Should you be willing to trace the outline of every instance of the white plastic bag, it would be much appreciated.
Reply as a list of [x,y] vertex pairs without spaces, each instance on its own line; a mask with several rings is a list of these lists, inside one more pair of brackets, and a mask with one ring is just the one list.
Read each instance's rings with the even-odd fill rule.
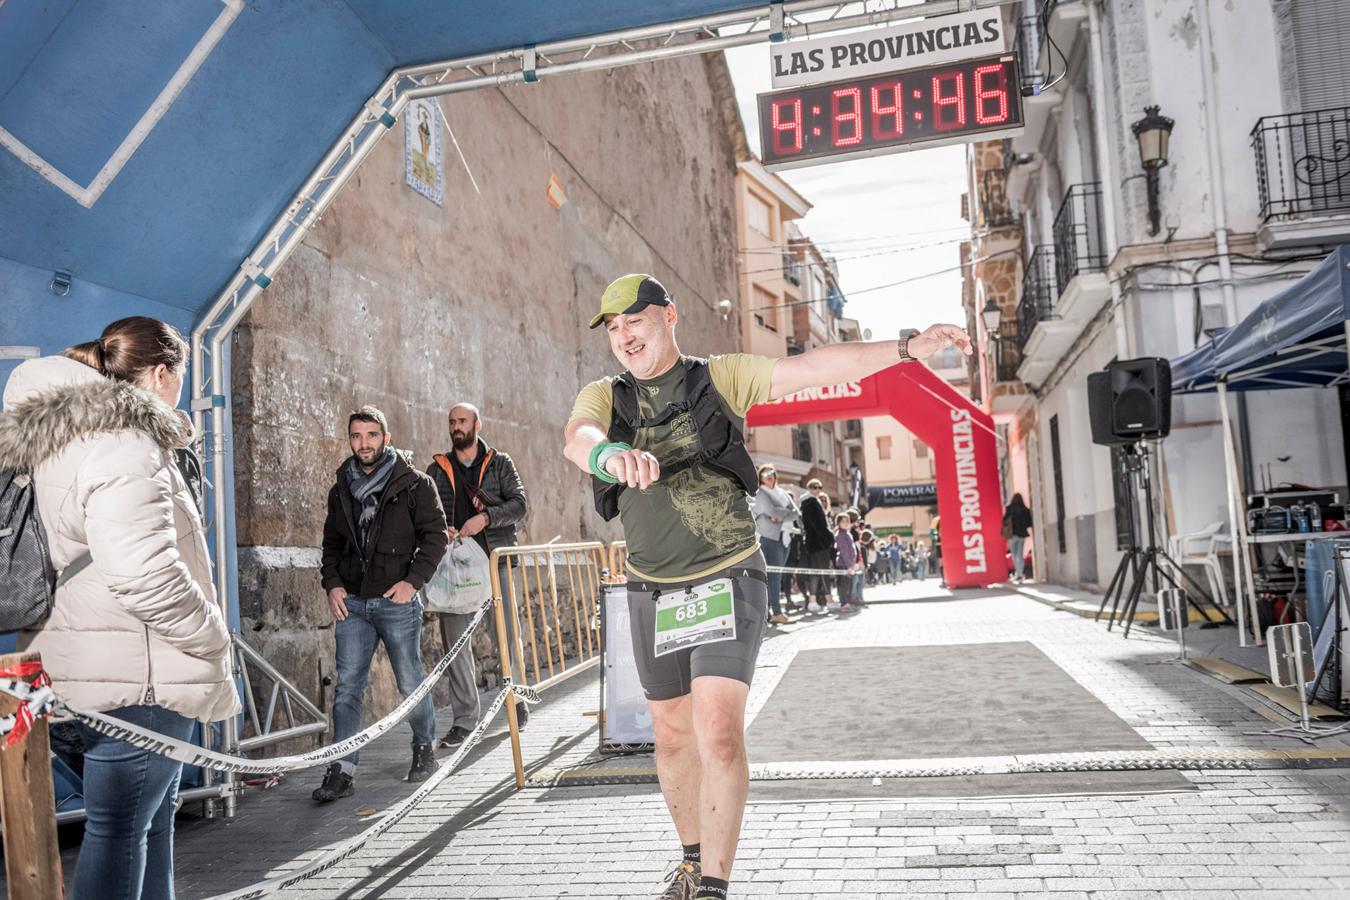
[[475,540],[460,538],[454,540],[431,579],[427,582],[423,590],[427,610],[434,613],[469,614],[476,612],[483,602],[491,596],[490,559]]

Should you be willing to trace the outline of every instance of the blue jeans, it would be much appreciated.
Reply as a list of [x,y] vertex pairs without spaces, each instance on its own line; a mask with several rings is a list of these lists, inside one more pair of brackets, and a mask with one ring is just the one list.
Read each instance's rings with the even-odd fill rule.
[[862,594],[865,582],[865,572],[855,572],[853,576],[851,589],[850,602],[862,602]]
[[[768,567],[783,567],[787,554],[787,549],[781,541],[767,537],[760,536],[760,545]],[[780,596],[783,574],[778,572],[770,571],[767,573],[768,599],[768,606],[770,614],[775,616],[781,614]]]
[[1025,560],[1024,555],[1024,546],[1027,538],[1014,535],[1008,539],[1008,544],[1014,567],[1014,573],[1016,578],[1020,580],[1024,575]]
[[[361,599],[348,594],[345,601],[349,616],[336,624],[336,649],[337,681],[333,709],[334,743],[344,740],[362,730],[362,703],[374,654],[379,642],[383,641],[400,693],[406,697],[425,677],[420,650],[423,606],[419,597],[405,604],[397,604],[385,598]],[[414,709],[410,717],[414,744],[430,744],[434,742],[435,715],[432,697],[429,693]],[[343,759],[356,765],[360,751],[354,751]]]
[[[86,748],[83,773],[83,787],[87,818],[70,900],[173,900],[173,835],[176,797],[183,764],[82,727]],[[183,740],[191,739],[195,721],[162,707],[139,705],[110,710],[108,715],[161,734]]]

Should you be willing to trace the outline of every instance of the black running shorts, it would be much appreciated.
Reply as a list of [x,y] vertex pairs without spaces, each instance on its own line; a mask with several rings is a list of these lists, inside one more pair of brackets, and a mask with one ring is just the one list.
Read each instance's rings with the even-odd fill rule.
[[[647,700],[670,700],[689,694],[693,679],[705,675],[728,677],[750,685],[766,625],[767,611],[766,561],[761,551],[753,556],[721,571],[690,582],[664,583],[629,580],[627,586],[633,649],[640,680]],[[735,639],[706,644],[655,657],[655,621],[658,591],[665,594],[720,577],[732,579],[736,633]]]

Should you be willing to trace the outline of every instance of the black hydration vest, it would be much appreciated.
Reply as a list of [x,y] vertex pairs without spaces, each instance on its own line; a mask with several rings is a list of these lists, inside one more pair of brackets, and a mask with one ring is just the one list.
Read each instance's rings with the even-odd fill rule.
[[[659,480],[663,481],[686,469],[701,465],[730,477],[751,495],[757,492],[759,483],[756,467],[746,447],[740,430],[727,414],[718,393],[712,384],[708,362],[703,359],[685,357],[685,401],[668,404],[663,412],[651,419],[642,419],[638,408],[635,379],[627,371],[613,381],[612,415],[607,440],[631,445],[639,428],[662,426],[681,413],[691,412],[698,438],[698,450],[687,457],[661,466]],[[607,483],[592,474],[591,478],[596,509],[605,521],[613,519],[619,512],[618,498],[627,485]]]

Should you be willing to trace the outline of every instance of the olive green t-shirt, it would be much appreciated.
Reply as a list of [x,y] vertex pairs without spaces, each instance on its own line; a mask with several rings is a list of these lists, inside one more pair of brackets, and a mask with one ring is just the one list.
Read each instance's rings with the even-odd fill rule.
[[[754,554],[759,544],[747,496],[737,480],[699,465],[658,480],[644,491],[627,487],[619,497],[619,514],[628,547],[627,568],[638,577],[659,582],[679,582],[713,574]],[[737,427],[743,428],[743,420],[750,406],[769,400],[775,358],[743,354],[715,355],[708,360],[710,379]],[[663,468],[697,448],[698,437],[691,415],[685,412],[662,426],[639,428],[632,445],[653,454]],[[670,403],[684,401],[684,360],[653,380],[637,381],[637,400],[642,419],[656,418]],[[569,420],[593,419],[608,427],[612,418],[613,376],[583,386]]]

